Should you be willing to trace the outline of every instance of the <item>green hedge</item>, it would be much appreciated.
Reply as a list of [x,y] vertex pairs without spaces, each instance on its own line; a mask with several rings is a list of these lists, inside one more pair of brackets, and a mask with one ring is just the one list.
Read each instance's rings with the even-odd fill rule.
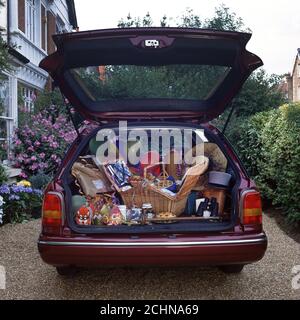
[[228,133],[229,139],[233,142],[249,173],[255,180],[262,193],[264,198],[271,200],[274,205],[282,207],[292,222],[300,221],[300,103],[296,104],[287,104],[282,106],[278,109],[255,114],[249,118],[241,119],[231,127]]

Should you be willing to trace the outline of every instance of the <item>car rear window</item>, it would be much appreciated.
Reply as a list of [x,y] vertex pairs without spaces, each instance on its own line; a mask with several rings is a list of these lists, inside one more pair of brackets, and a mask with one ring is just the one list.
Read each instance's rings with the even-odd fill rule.
[[146,66],[142,65],[116,65],[96,66],[71,69],[70,73],[73,78],[93,101],[98,101],[120,99],[180,99],[203,100],[207,99],[213,91],[229,72],[231,68],[224,66],[178,64],[174,65]]

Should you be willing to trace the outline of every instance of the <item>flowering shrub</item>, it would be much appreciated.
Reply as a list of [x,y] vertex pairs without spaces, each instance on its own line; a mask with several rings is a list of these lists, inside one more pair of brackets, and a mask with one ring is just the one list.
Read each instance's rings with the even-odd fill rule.
[[38,216],[41,210],[42,198],[42,191],[38,189],[33,189],[28,181],[22,181],[18,184],[10,185],[4,184],[0,186],[0,224],[4,222],[21,222],[27,219],[32,216]]
[[64,115],[60,115],[57,117],[50,116],[49,113],[44,111],[30,117],[28,123],[17,129],[16,129],[13,141],[15,147],[14,151],[15,155],[15,166],[22,169],[22,177],[27,178],[28,176],[42,172],[46,174],[50,174],[54,172],[60,164],[68,146],[72,143],[76,135],[76,133],[72,125]]

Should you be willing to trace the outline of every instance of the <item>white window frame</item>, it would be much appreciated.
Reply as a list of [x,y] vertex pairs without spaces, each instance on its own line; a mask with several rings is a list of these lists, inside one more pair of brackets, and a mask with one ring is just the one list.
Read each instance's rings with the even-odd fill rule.
[[23,84],[19,84],[21,85],[22,95],[22,96],[24,100],[24,105],[26,112],[33,112],[34,110],[34,101],[36,100],[32,100],[32,95],[34,94],[35,96],[35,89],[29,86]]
[[8,152],[10,152],[11,146],[11,142],[15,120],[13,117],[12,106],[12,80],[11,76],[5,73],[3,76],[7,77],[8,91],[8,104],[7,108],[8,112],[8,115],[1,115],[0,113],[0,120],[5,120],[6,122],[6,137],[2,136],[0,136],[0,143],[5,142],[5,140],[8,146]]
[[40,15],[42,15],[41,5],[42,6],[43,6],[45,10],[45,16],[43,17],[45,20],[45,24],[43,21],[43,23],[45,27],[45,35],[44,33],[45,41],[45,48],[42,48],[42,35],[43,37],[42,30],[43,32],[42,28],[43,26],[41,22],[40,25],[40,46],[41,50],[42,50],[47,53],[48,47],[48,43],[47,39],[48,35],[48,31],[47,14],[47,6],[42,2],[40,2]]
[[36,39],[37,17],[37,0],[25,0],[25,34],[28,39],[33,43],[36,43]]

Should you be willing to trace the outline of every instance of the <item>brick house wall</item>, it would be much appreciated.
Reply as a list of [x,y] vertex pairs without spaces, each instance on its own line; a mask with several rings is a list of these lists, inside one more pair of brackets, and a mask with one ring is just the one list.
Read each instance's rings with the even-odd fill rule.
[[52,38],[52,35],[56,33],[56,18],[52,12],[48,10],[47,15],[47,31],[48,29],[47,38],[47,42],[48,44],[47,49],[47,53],[50,54],[54,52],[55,50],[55,45]]
[[19,30],[20,30],[25,33],[25,0],[18,0],[18,26]]

